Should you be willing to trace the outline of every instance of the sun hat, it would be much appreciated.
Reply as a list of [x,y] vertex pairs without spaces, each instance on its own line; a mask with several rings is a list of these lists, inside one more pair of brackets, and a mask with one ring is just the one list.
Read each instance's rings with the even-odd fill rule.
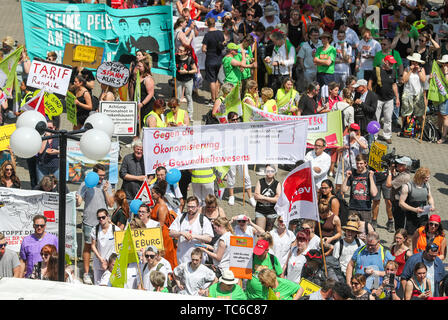
[[438,60],[436,60],[440,63],[448,63],[448,55],[444,55],[443,54],[442,59]]
[[264,8],[264,15],[267,16],[273,16],[277,14],[275,13],[277,13],[275,9],[272,5],[269,5]]
[[360,233],[358,223],[354,221],[348,221],[346,226],[343,226],[342,229],[347,230],[355,231],[356,232]]
[[5,37],[2,41],[2,43],[4,43],[9,46],[12,47],[14,46],[14,42],[15,42],[13,37],[9,36]]
[[247,221],[249,220],[247,216],[243,214],[238,215],[235,219],[237,221]]
[[388,55],[386,56],[385,56],[384,60],[387,61],[392,64],[396,64],[397,62],[393,56],[392,55]]
[[261,240],[258,240],[254,248],[253,253],[256,255],[261,255],[269,248],[269,244],[268,241],[260,239]]
[[238,279],[236,279],[232,271],[227,269],[222,272],[222,276],[219,278],[219,282],[230,285],[238,283]]
[[414,53],[411,55],[406,57],[407,60],[412,61],[413,61],[423,64],[426,62],[422,60],[421,59],[421,55],[418,53]]
[[355,84],[354,86],[353,84],[353,88],[356,88],[360,86],[367,86],[368,84],[368,82],[364,79],[359,79]]
[[227,45],[227,49],[230,50],[239,50],[239,46],[237,44],[233,43],[228,43]]

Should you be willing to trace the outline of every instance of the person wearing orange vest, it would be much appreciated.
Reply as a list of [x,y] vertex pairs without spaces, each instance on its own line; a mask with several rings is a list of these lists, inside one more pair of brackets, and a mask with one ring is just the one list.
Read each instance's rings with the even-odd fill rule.
[[445,236],[441,222],[441,216],[434,214],[430,216],[429,220],[426,225],[419,227],[415,232],[412,238],[412,246],[414,254],[425,251],[427,245],[429,240],[438,245],[438,256],[442,261],[446,256],[446,240]]
[[301,18],[303,29],[302,27],[303,37],[304,39],[308,40],[308,27],[311,23],[312,20],[310,15],[313,11],[313,7],[309,4],[305,4],[302,9],[302,13]]

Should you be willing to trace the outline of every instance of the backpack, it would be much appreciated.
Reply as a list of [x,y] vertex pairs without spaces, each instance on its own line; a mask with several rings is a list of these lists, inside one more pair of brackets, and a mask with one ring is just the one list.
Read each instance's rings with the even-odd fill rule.
[[[201,228],[203,228],[204,220],[204,216],[202,213],[199,215],[199,219]],[[186,212],[181,214],[183,215],[182,216],[180,220],[180,224],[181,226],[186,217],[188,213]]]
[[[156,267],[156,271],[160,271],[160,269],[164,266],[163,263],[159,263]],[[143,266],[142,275],[146,269],[148,265],[148,263],[145,263],[144,268]]]
[[343,197],[341,193],[336,193],[330,200],[330,205],[333,200],[333,198],[336,198],[339,202],[340,207],[339,210],[339,218],[341,221],[341,225],[344,226],[347,224],[349,213],[349,206],[347,202]]
[[204,115],[203,116],[203,121],[204,121],[206,125],[213,124],[219,124],[219,122],[217,118],[212,115],[212,109],[211,109]]
[[[343,240],[342,237],[339,241],[340,245],[339,254],[338,262],[339,261],[342,254],[343,248]],[[360,240],[356,237],[355,236],[355,239],[358,249],[361,245]],[[364,224],[367,226],[367,223]]]
[[427,118],[426,121],[425,126],[423,130],[423,134],[422,139],[425,141],[434,143],[438,141],[441,137],[441,134],[438,128],[437,127],[431,120]]
[[[98,239],[99,228],[100,224],[97,224],[95,227],[95,237],[97,241]],[[114,234],[116,229],[115,227],[116,227],[113,223],[112,225],[112,230],[113,228],[112,232],[114,236]],[[97,243],[98,245],[98,240]]]

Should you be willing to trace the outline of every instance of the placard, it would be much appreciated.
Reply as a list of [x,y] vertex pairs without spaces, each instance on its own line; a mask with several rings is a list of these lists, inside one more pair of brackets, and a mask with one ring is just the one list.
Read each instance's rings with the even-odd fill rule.
[[382,171],[383,169],[381,162],[382,157],[387,153],[387,145],[381,143],[377,141],[375,141],[371,146],[370,148],[368,164],[370,167],[377,171]]
[[[154,228],[137,229],[131,230],[132,236],[137,252],[151,245],[156,247],[159,250],[164,250],[164,246],[163,239],[162,230],[160,227]],[[114,235],[115,241],[115,251],[119,252],[121,248],[125,233],[125,230],[121,231],[116,231]]]
[[65,96],[67,92],[72,72],[72,68],[71,67],[35,59],[32,62],[27,80],[27,86],[38,89],[44,89],[48,92],[58,94]]
[[[94,69],[98,68],[102,61],[104,49],[105,48],[93,46],[78,45],[70,43],[66,43],[64,49],[63,60],[63,64],[72,66],[73,67],[81,67]],[[93,58],[93,48],[95,51],[95,55]],[[75,55],[78,54],[78,56]]]
[[71,93],[72,92],[67,92],[66,101],[66,106],[67,120],[73,124],[75,126],[77,126],[77,109],[75,103],[76,96]]
[[105,62],[100,65],[97,70],[96,74],[98,82],[112,87],[117,88],[124,86],[129,80],[130,71],[126,66],[119,62],[115,62],[109,61],[110,62]]
[[252,279],[253,253],[253,238],[248,237],[230,236],[230,265],[229,269],[234,273],[235,278],[244,279]]
[[[45,113],[51,120],[53,116],[59,116],[63,111],[63,104],[55,94],[49,93],[45,91],[44,94],[44,99]],[[41,90],[37,90],[33,93],[33,97],[37,96]]]
[[7,150],[10,144],[10,138],[12,134],[16,129],[16,125],[14,124],[10,124],[6,125],[0,126],[0,151]]
[[95,61],[98,47],[94,47],[81,45],[78,45],[72,48],[74,48],[73,59],[73,61],[80,62],[84,62],[91,63]]
[[304,290],[302,296],[306,295],[310,295],[312,293],[320,290],[321,288],[321,287],[308,280],[304,278],[301,278],[301,280],[299,284]]
[[100,112],[106,114],[111,118],[114,123],[114,131],[113,135],[118,136],[134,136],[138,135],[137,130],[137,102],[133,101],[100,101]]

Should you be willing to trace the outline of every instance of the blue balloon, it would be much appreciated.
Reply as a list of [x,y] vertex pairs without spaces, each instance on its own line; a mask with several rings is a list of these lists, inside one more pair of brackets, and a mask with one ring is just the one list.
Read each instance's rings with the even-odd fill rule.
[[95,187],[98,183],[99,181],[99,177],[97,173],[92,171],[86,175],[86,176],[84,181],[86,186],[86,187],[91,188]]
[[140,206],[144,203],[139,199],[135,199],[131,201],[130,205],[130,209],[132,213],[137,214],[138,214],[138,213]]
[[173,185],[177,183],[178,183],[181,178],[181,174],[180,170],[174,168],[170,170],[169,170],[167,174],[166,175],[166,180],[169,184]]

